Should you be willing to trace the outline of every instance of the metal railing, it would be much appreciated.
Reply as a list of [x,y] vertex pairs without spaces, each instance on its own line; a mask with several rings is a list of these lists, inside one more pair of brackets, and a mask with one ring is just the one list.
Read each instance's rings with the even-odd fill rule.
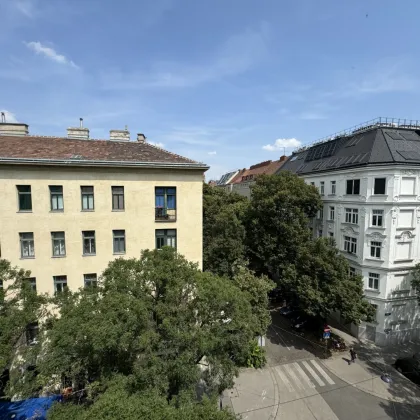
[[156,207],[155,210],[155,221],[168,221],[173,222],[171,221],[176,221],[176,209],[171,209],[163,207]]
[[343,130],[317,140],[308,144],[295,149],[293,153],[301,152],[318,144],[324,143],[328,141],[333,140],[337,138],[345,137],[357,134],[371,130],[375,128],[385,127],[392,128],[420,129],[420,120],[414,120],[397,118],[383,117],[380,117],[373,119]]

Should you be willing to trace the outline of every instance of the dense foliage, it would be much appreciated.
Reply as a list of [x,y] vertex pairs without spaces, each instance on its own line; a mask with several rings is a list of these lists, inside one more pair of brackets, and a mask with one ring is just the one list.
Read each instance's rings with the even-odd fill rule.
[[244,215],[249,203],[247,199],[235,193],[229,193],[220,188],[213,188],[204,183],[203,188],[203,269],[218,275],[223,275],[232,276],[234,264],[239,261],[243,261],[245,257],[245,228],[243,224]]
[[412,276],[411,285],[414,290],[415,290],[419,304],[420,304],[420,263],[419,263],[415,265],[415,266],[411,271]]
[[[237,266],[233,279],[200,271],[196,265],[188,261],[173,249],[166,247],[162,250],[144,251],[140,259],[118,259],[110,263],[97,286],[58,295],[50,301],[56,308],[42,326],[34,374],[20,376],[9,392],[25,396],[36,395],[40,388],[53,391],[67,382],[81,399],[83,407],[75,408],[71,403],[53,409],[51,418],[71,418],[79,409],[81,418],[118,418],[105,413],[118,411],[122,403],[112,405],[123,396],[132,406],[129,411],[132,415],[139,406],[137,400],[144,401],[142,414],[156,406],[170,419],[175,409],[185,411],[185,418],[230,418],[216,412],[217,407],[213,401],[197,405],[196,390],[198,385],[210,397],[217,396],[223,390],[231,386],[238,367],[249,364],[250,346],[257,334],[266,329],[269,321],[268,314],[257,305],[265,305],[269,282],[263,278],[248,285],[254,278],[247,268]],[[21,368],[28,362],[22,361]]]

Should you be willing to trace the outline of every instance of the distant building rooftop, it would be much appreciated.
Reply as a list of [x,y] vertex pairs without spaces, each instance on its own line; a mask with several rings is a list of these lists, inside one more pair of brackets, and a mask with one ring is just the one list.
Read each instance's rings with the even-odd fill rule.
[[420,121],[390,118],[379,118],[340,132],[309,145],[296,150],[280,170],[288,170],[298,174],[338,170],[341,169],[366,165],[390,163],[405,164],[420,164]]

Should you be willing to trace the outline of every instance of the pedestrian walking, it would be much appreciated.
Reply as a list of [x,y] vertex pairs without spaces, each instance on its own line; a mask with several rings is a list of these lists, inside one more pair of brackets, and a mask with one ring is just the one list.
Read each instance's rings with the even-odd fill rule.
[[[357,354],[355,350],[352,347],[350,350],[351,362],[354,363],[355,363],[356,357],[357,359]],[[350,365],[350,362],[349,363]]]

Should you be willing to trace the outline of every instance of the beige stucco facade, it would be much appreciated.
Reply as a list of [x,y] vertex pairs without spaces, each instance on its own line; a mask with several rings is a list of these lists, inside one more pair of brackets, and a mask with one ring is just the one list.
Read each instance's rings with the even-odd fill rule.
[[[202,204],[203,170],[185,169],[120,168],[110,167],[80,167],[13,165],[0,165],[0,256],[15,265],[31,271],[31,276],[36,278],[37,292],[51,294],[54,290],[53,276],[67,276],[67,286],[74,291],[84,285],[84,274],[96,273],[99,277],[110,261],[118,257],[128,258],[139,257],[142,250],[156,248],[155,229],[176,229],[177,250],[189,260],[202,265]],[[155,221],[155,187],[176,187],[176,221]],[[17,185],[31,185],[32,212],[19,212]],[[35,258],[22,258],[19,233],[33,231]],[[65,232],[66,255],[62,257],[53,257],[51,232]],[[50,185],[63,186],[64,211],[51,211]],[[95,231],[96,255],[83,256],[82,231]],[[81,186],[94,186],[94,211],[82,211]],[[113,230],[125,230],[126,251],[124,255],[113,255]],[[124,186],[125,210],[112,211],[112,186]]]

